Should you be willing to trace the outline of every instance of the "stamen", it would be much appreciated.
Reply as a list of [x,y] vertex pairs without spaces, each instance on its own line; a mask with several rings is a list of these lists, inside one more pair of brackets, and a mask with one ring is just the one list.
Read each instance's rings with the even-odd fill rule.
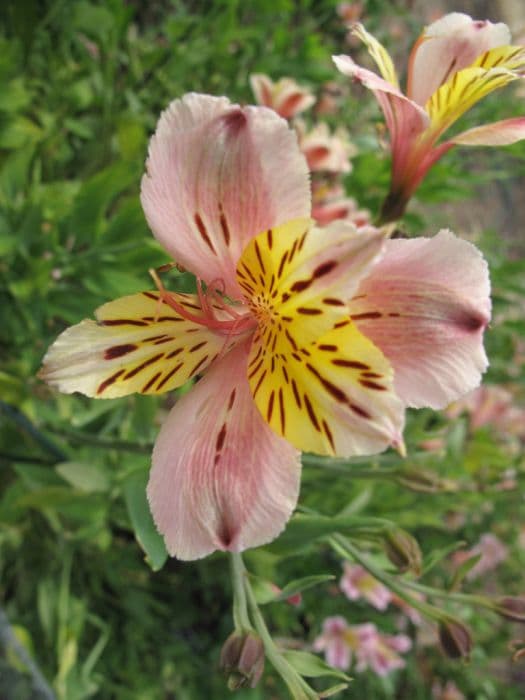
[[[197,315],[191,312],[176,300],[175,296],[165,289],[158,275],[158,271],[154,269],[149,270],[159,292],[159,299],[155,317],[156,321],[160,314],[160,308],[163,303],[167,304],[183,318],[189,321],[206,327],[221,334],[225,334],[227,337],[221,353],[223,353],[228,342],[232,336],[241,334],[257,327],[257,321],[249,311],[242,314],[237,313],[226,304],[220,296],[221,292],[215,287],[219,286],[224,290],[224,280],[214,280],[204,292],[202,280],[197,279],[197,292],[202,312],[202,315]],[[226,312],[231,318],[223,320],[216,318],[210,299],[216,302],[222,311]]]

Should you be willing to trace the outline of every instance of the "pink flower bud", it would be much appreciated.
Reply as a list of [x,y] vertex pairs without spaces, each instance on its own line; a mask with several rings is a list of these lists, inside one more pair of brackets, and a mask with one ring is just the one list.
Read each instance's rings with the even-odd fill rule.
[[497,600],[495,611],[507,620],[518,622],[525,622],[525,597],[519,597],[507,596]]
[[450,658],[454,659],[465,658],[468,660],[472,646],[472,640],[470,632],[464,624],[452,618],[446,618],[439,624],[439,639],[444,653]]
[[387,531],[384,537],[384,542],[385,552],[389,560],[397,567],[400,572],[405,572],[410,571],[419,576],[421,572],[422,556],[419,546],[415,538],[405,531],[400,529],[392,529]]
[[230,690],[236,690],[245,687],[255,688],[263,673],[265,656],[262,640],[252,632],[242,633],[235,631],[226,639],[221,651],[219,666],[228,676],[228,686]]

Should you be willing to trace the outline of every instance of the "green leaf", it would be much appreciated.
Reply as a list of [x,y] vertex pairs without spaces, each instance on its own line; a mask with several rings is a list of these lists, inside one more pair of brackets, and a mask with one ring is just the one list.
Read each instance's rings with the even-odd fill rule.
[[393,526],[388,521],[374,518],[355,516],[341,516],[329,517],[320,515],[304,514],[299,513],[293,516],[285,531],[275,542],[268,546],[269,551],[281,555],[290,555],[300,553],[307,548],[317,539],[338,532],[345,534],[355,534],[364,529],[368,531],[373,530],[380,534],[386,527]]
[[105,472],[98,465],[75,462],[62,462],[55,467],[58,474],[70,484],[74,487],[87,493],[102,491],[107,491],[109,487],[109,481]]
[[461,584],[464,579],[474,566],[478,563],[482,556],[482,553],[471,557],[460,564],[455,571],[450,584],[448,588],[452,591],[460,589]]
[[166,561],[168,556],[163,539],[156,529],[150,511],[146,495],[146,488],[148,476],[147,471],[141,469],[133,472],[128,476],[123,485],[125,499],[129,515],[135,534],[136,539],[146,555],[146,561],[154,571],[160,570]]
[[348,683],[342,683],[323,691],[318,695],[322,699],[331,697],[344,690],[348,687]]
[[352,679],[342,671],[334,668],[330,666],[319,657],[309,652],[293,650],[283,650],[282,654],[300,675],[306,677],[333,677],[345,681],[351,681]]
[[283,589],[279,590],[277,586],[270,581],[255,576],[251,577],[254,591],[258,604],[263,605],[272,602],[279,602],[287,599],[303,591],[330,580],[334,580],[335,576],[328,574],[310,575],[293,581],[287,584]]
[[76,197],[68,224],[71,231],[81,240],[92,240],[100,231],[102,222],[108,208],[114,199],[131,185],[137,183],[139,174],[137,167],[132,167],[129,163],[117,162],[99,172],[91,178],[83,183],[81,188]]
[[426,574],[432,569],[448,555],[464,547],[466,543],[463,541],[457,542],[457,541],[447,546],[431,551],[423,562],[422,573]]

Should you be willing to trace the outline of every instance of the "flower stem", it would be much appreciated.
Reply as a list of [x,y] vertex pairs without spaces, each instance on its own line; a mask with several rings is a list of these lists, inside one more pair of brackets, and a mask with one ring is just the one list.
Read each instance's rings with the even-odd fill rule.
[[249,618],[247,604],[246,592],[244,583],[245,575],[245,569],[240,553],[232,553],[230,558],[233,588],[233,614],[235,629],[242,631],[247,631],[252,629],[252,625]]
[[241,595],[238,589],[238,585],[242,585],[244,603],[247,607],[256,630],[264,645],[266,657],[285,682],[294,700],[318,700],[319,696],[310,687],[281,654],[270,634],[258,606],[246,572],[242,558],[239,553],[232,553],[232,572],[234,579],[234,589],[237,599],[241,601]]
[[389,575],[373,562],[356,547],[345,537],[341,535],[334,535],[329,540],[332,548],[345,558],[350,558],[356,561],[366,569],[378,580],[395,593],[412,607],[419,611],[426,617],[439,623],[444,618],[444,613],[439,609],[410,595],[406,590],[405,583],[401,583],[394,577]]

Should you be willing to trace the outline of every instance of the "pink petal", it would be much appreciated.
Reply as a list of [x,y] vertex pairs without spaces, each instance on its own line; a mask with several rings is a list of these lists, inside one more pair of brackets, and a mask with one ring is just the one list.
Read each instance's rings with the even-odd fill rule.
[[310,198],[306,163],[298,148],[295,135],[284,121],[272,111],[261,107],[238,107],[225,99],[191,93],[173,103],[162,115],[150,143],[147,171],[142,180],[141,200],[148,221],[155,235],[173,257],[197,276],[209,282],[220,278],[224,281],[226,294],[239,299],[241,294],[235,278],[235,266],[243,249],[250,239],[262,231],[280,223],[309,214]]
[[389,82],[381,78],[374,73],[358,66],[349,56],[333,56],[336,66],[342,73],[355,79],[373,92],[383,111],[390,135],[392,151],[396,169],[402,169],[403,163],[407,162],[415,141],[430,124],[429,116],[424,109],[404,95]]
[[324,635],[333,636],[340,636],[344,633],[348,626],[346,619],[341,616],[333,616],[325,619],[323,623],[323,631]]
[[342,670],[348,670],[351,662],[351,651],[350,649],[343,639],[334,638],[334,639],[330,641],[326,648],[325,657],[327,663],[334,668],[338,668]]
[[306,89],[301,87],[293,80],[289,78],[282,78],[274,83],[266,74],[252,74],[250,77],[250,83],[257,103],[271,108],[276,111],[279,115],[286,119],[290,119],[312,106],[315,102],[315,96]]
[[525,117],[518,117],[500,121],[486,125],[470,129],[450,139],[449,143],[464,145],[495,146],[500,146],[509,145],[525,139]]
[[239,551],[271,541],[282,531],[295,506],[298,497],[300,474],[300,455],[283,439],[275,435],[261,417],[251,397],[247,380],[247,347],[245,343],[237,347],[214,365],[201,381],[175,405],[160,431],[153,453],[153,464],[148,487],[148,496],[155,523],[163,536],[170,554],[184,560],[198,559],[216,550]]
[[252,74],[249,78],[250,83],[255,99],[258,104],[272,108],[273,106],[273,82],[266,74]]
[[490,319],[490,286],[487,265],[479,251],[471,244],[444,230],[431,239],[393,240],[387,242],[385,255],[362,284],[350,305],[350,312],[359,329],[381,349],[394,367],[396,392],[409,406],[441,408],[479,384],[480,378],[488,363],[482,344],[483,332]]
[[450,13],[428,26],[414,46],[409,61],[409,73],[407,95],[420,105],[424,105],[433,93],[444,83],[451,79],[455,73],[472,64],[478,56],[490,49],[509,44],[511,39],[508,27],[502,23],[494,24],[489,21],[478,21],[463,13]]

